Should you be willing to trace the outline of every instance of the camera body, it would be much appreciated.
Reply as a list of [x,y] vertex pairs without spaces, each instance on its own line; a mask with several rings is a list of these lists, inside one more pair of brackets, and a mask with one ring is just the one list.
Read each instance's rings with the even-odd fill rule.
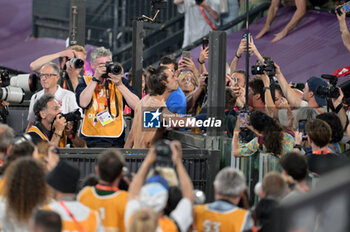
[[195,1],[197,5],[201,5],[202,4],[204,0],[195,0]]
[[83,68],[84,64],[84,61],[81,59],[75,58],[70,59],[69,61],[72,65],[74,68],[78,69]]
[[263,65],[254,65],[251,67],[251,71],[253,75],[259,75],[264,74],[264,71],[266,71],[267,75],[270,77],[274,77],[276,73],[276,70],[274,65],[274,61],[270,59],[265,59],[265,64]]
[[170,141],[168,140],[162,140],[155,143],[155,149],[156,157],[155,166],[172,166],[172,152],[170,146]]
[[122,68],[120,65],[116,64],[115,65],[112,61],[110,62],[106,62],[105,66],[106,68],[106,74],[104,74],[103,73],[102,78],[109,78],[108,74],[111,73],[117,75],[121,74],[123,69]]
[[318,88],[316,90],[316,94],[321,97],[332,98],[337,99],[340,95],[339,89],[336,85],[338,80],[336,76],[324,74],[320,76],[324,79],[325,79],[329,80],[330,86],[318,86]]
[[78,122],[82,119],[81,114],[78,108],[76,111],[70,112],[65,114],[61,114],[63,115],[61,116],[65,118],[67,122],[69,121]]

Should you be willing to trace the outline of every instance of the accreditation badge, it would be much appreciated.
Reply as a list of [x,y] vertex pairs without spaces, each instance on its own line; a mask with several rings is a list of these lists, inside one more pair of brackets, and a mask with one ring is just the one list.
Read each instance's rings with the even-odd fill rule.
[[113,120],[110,114],[107,110],[105,110],[101,112],[96,115],[98,120],[102,125],[103,126],[104,126],[112,122],[113,122]]

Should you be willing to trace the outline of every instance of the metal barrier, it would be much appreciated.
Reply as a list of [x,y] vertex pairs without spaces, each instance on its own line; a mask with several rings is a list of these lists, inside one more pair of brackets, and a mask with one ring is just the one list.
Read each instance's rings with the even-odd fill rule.
[[[193,183],[195,189],[199,189],[205,192],[209,201],[214,199],[213,182],[216,174],[219,170],[219,152],[221,151],[215,150],[214,151],[195,149],[183,149],[183,163]],[[69,149],[60,149],[60,155],[61,159],[65,160],[75,166],[78,167],[81,173],[81,179],[92,173],[96,173],[94,169],[96,164],[98,155],[106,149],[98,149],[94,148],[84,149],[79,149],[71,148]],[[137,172],[148,151],[147,149],[118,149],[123,154],[130,172]]]

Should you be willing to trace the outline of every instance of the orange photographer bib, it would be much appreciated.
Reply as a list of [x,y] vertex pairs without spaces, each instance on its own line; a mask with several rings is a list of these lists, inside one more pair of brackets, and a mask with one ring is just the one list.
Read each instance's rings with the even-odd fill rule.
[[[89,137],[95,137],[118,138],[122,134],[124,129],[123,112],[123,104],[122,95],[113,82],[108,84],[108,90],[106,91],[105,85],[97,85],[94,91],[91,102],[89,108],[85,110],[85,116],[83,121],[82,132],[83,135]],[[92,80],[92,76],[84,76],[85,83],[88,84]]]
[[[41,137],[42,140],[50,142],[48,141],[50,141],[47,135],[40,130],[37,126],[34,125],[32,126],[28,129],[28,133],[31,132],[33,132],[37,134]],[[65,132],[63,132],[63,134],[60,139],[59,142],[59,143],[58,147],[63,148],[65,147],[66,143],[67,143],[66,138]]]

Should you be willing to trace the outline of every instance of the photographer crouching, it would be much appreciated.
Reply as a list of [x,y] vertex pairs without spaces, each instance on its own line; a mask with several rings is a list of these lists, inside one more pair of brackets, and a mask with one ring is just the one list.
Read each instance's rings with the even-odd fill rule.
[[51,145],[58,147],[66,147],[68,143],[71,143],[72,147],[85,147],[86,145],[83,140],[76,136],[76,132],[81,118],[79,110],[66,114],[62,114],[61,112],[59,103],[57,102],[52,94],[45,94],[35,103],[34,108],[34,112],[36,119],[36,123],[28,129],[28,133],[31,137],[34,144],[36,144],[42,140],[50,142]]

